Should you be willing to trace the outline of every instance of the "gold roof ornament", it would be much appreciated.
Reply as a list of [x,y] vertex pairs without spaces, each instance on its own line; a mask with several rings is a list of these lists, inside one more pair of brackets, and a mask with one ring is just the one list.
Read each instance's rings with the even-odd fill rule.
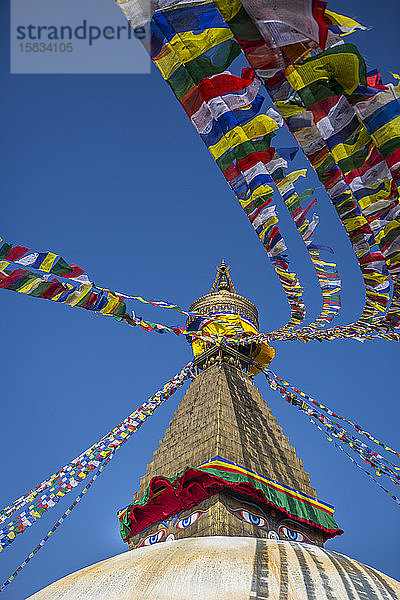
[[217,292],[222,291],[228,291],[237,294],[237,292],[235,288],[229,273],[231,267],[225,263],[223,258],[220,267],[217,267],[217,275],[210,291],[210,293],[214,293],[216,289]]
[[[200,297],[192,303],[189,309],[191,312],[195,312],[202,315],[209,315],[219,313],[237,314],[250,322],[257,330],[259,329],[258,316],[258,311],[255,305],[245,297],[238,294],[230,275],[230,266],[226,264],[223,259],[217,270],[217,274],[213,284],[209,293]],[[196,317],[189,317],[187,321],[188,326]]]

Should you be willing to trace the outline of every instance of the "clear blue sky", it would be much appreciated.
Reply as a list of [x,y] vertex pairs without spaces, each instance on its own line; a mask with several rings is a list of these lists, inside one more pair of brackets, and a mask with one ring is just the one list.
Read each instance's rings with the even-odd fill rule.
[[[7,1],[0,6],[0,73],[2,94],[0,98],[2,226],[0,236],[38,250],[51,250],[84,268],[99,285],[150,298],[168,299],[187,307],[193,299],[208,291],[222,256],[231,266],[231,273],[238,290],[258,304],[263,332],[285,323],[289,313],[281,287],[256,236],[218,170],[172,93],[155,70],[149,75],[9,75],[9,9]],[[4,506],[76,456],[127,415],[191,359],[190,347],[176,336],[149,334],[87,311],[0,290],[2,346],[2,445],[0,503]],[[302,460],[321,499],[336,505],[336,519],[346,534],[326,545],[400,579],[399,507],[337,451],[295,410],[268,389],[260,376],[255,381]],[[393,447],[399,446],[398,345],[383,341],[360,343],[348,340],[322,343],[277,343],[273,370],[336,411],[356,420]],[[68,573],[126,550],[119,536],[116,511],[128,503],[183,393],[179,391],[123,448],[57,534],[4,593],[4,599],[20,600]],[[390,72],[398,70],[398,2],[352,1],[350,14],[374,29],[353,36],[371,68],[380,67],[385,81],[391,81]],[[363,304],[361,279],[350,245],[324,191],[319,192],[317,209],[321,219],[316,240],[334,246],[343,280],[343,309],[338,324],[356,319]],[[1,581],[9,576],[73,500],[72,493],[0,556]],[[321,305],[315,276],[292,223],[280,207],[282,229],[295,256],[294,265],[304,281],[311,318]],[[152,320],[183,325],[181,316],[136,304],[136,312]],[[345,13],[350,4],[342,0],[331,1],[330,9]],[[290,145],[290,135],[280,132],[275,145]],[[302,168],[306,162],[298,156],[292,167]],[[309,183],[319,185],[311,173]]]

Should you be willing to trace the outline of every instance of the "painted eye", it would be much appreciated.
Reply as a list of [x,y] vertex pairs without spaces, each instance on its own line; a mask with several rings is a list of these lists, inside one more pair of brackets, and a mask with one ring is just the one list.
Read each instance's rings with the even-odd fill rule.
[[203,513],[204,512],[198,511],[197,511],[186,517],[181,519],[176,523],[176,527],[179,529],[184,529],[194,524],[200,517]]
[[259,516],[249,512],[250,511],[241,510],[240,512],[239,510],[239,514],[243,519],[243,520],[249,523],[257,526],[262,527],[266,525],[266,520],[263,518]]
[[140,545],[141,546],[148,546],[153,545],[157,543],[163,538],[165,534],[165,530],[162,529],[151,535],[145,538]]
[[304,542],[309,542],[310,540],[305,536],[301,533],[290,529],[284,526],[282,526],[279,530],[279,532],[283,534],[285,537],[291,541]]

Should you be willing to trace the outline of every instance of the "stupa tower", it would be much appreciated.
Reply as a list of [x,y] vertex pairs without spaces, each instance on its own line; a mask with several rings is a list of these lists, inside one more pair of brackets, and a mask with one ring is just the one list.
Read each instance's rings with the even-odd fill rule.
[[[120,513],[121,535],[129,545],[129,551],[65,577],[32,596],[33,600],[184,600],[400,600],[400,584],[372,568],[323,547],[326,540],[342,533],[333,519],[333,507],[320,500],[302,463],[253,382],[254,356],[259,364],[268,364],[275,352],[265,344],[229,345],[222,343],[223,336],[239,330],[250,334],[258,331],[258,312],[253,303],[237,293],[227,265],[223,261],[209,293],[196,300],[189,308],[194,315],[188,319],[187,329],[197,333],[190,337],[193,346],[195,376],[156,450],[131,504]],[[209,333],[222,337],[210,340]]]
[[[141,521],[143,497],[150,493],[150,501],[145,505],[148,512],[152,506],[156,516],[162,504],[162,478],[173,478],[183,471],[187,470],[177,481],[182,490],[174,500],[183,509],[182,518],[191,520],[190,526],[177,528],[175,515],[164,515],[163,521],[168,525],[160,539],[216,535],[288,538],[297,536],[321,545],[326,538],[340,532],[331,516],[332,509],[319,501],[301,461],[254,384],[249,370],[251,359],[242,346],[237,350],[228,345],[209,344],[208,348],[195,358],[194,364],[197,375],[176,411],[141,481],[140,488],[125,520],[130,548],[138,547],[159,531],[159,520],[152,526],[141,530],[148,522],[147,511],[145,521]],[[190,311],[200,315],[235,315],[258,330],[258,310],[251,301],[237,293],[229,273],[229,268],[223,260],[210,292],[196,300],[190,307]],[[309,507],[312,514],[320,512],[322,528],[310,518],[304,520],[303,505]],[[200,317],[189,317],[187,328],[197,330],[204,320]],[[188,499],[187,494],[194,483],[199,496]],[[252,488],[256,480],[263,484],[264,488]],[[246,484],[251,492],[248,496],[244,492]],[[159,496],[152,503],[151,498],[158,492]],[[189,517],[195,511],[197,518]]]

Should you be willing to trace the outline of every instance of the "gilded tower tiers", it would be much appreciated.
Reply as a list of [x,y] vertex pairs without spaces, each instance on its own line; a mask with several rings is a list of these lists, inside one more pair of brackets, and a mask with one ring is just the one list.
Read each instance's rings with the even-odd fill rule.
[[[230,268],[223,259],[220,266],[217,269],[217,274],[213,284],[209,293],[200,297],[191,304],[189,310],[198,314],[209,315],[226,312],[238,315],[248,320],[258,329],[258,311],[255,305],[248,299],[238,294],[236,290],[230,275]],[[193,317],[189,317],[187,324],[189,324],[193,321]]]
[[[122,532],[131,549],[162,540],[209,536],[248,536],[262,538],[302,539],[321,546],[327,538],[340,533],[332,517],[333,509],[319,500],[302,463],[252,380],[253,346],[225,344],[217,336],[214,343],[204,343],[196,353],[194,363],[195,377],[189,389],[180,403],[140,483],[140,488],[122,519]],[[218,332],[225,326],[249,328],[249,335],[258,330],[258,310],[252,302],[238,293],[231,278],[229,267],[222,260],[210,292],[193,302],[189,310],[193,313],[188,319],[186,328],[196,334],[190,338],[195,350],[196,336],[209,331],[209,327],[216,327],[213,319],[218,318]]]

